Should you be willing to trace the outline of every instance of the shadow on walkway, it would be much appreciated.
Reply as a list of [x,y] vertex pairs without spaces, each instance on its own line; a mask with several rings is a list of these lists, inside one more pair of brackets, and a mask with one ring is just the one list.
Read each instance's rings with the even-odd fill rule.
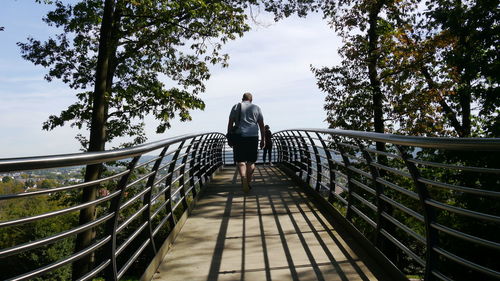
[[256,171],[252,190],[245,195],[241,190],[233,167],[226,167],[216,176],[207,188],[154,276],[152,280],[320,280],[378,280],[362,260],[353,251],[348,245],[354,241],[341,237],[298,186],[276,167],[258,166]]

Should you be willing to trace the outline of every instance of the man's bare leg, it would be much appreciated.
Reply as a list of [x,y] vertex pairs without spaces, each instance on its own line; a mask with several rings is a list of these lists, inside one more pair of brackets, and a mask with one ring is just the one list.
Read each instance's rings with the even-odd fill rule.
[[246,173],[248,184],[250,184],[252,180],[252,178],[255,168],[255,163],[249,163],[251,162],[247,163],[246,168]]
[[249,165],[244,162],[238,162],[238,169],[240,174],[243,191],[247,192],[249,188],[248,183],[249,182],[247,177],[248,169]]
[[237,165],[238,170],[241,178],[245,177],[246,179],[246,170],[247,172],[246,162],[238,162]]

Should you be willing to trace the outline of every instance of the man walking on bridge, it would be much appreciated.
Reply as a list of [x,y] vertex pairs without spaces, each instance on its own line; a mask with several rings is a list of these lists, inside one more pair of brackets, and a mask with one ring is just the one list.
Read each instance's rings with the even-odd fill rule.
[[[230,113],[228,125],[228,131],[229,133],[234,126],[238,126],[241,136],[234,146],[233,148],[234,156],[234,160],[237,165],[241,179],[243,191],[247,192],[251,188],[250,184],[255,167],[255,163],[258,155],[259,130],[261,135],[260,148],[263,148],[265,144],[264,125],[263,116],[260,107],[252,103],[253,98],[251,93],[245,93],[240,104],[234,105]],[[234,123],[239,120],[238,124]]]

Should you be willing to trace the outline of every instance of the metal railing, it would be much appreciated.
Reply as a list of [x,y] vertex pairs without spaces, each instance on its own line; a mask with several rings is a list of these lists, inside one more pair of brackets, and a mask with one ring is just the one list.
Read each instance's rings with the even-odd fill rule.
[[[420,276],[428,280],[500,280],[500,264],[497,257],[500,251],[500,139],[425,138],[340,130],[294,129],[274,133],[275,154],[274,158],[305,183],[314,194],[344,218],[386,258],[407,274]],[[225,160],[231,161],[225,152],[225,136],[219,133],[206,133],[181,136],[128,149],[91,153],[0,160],[0,173],[67,167],[82,169],[88,164],[104,164],[105,171],[99,179],[91,182],[72,182],[56,187],[0,196],[0,230],[12,231],[13,235],[37,229],[37,223],[52,225],[59,218],[69,221],[67,229],[50,231],[44,236],[0,248],[0,265],[16,256],[28,256],[41,249],[47,253],[56,249],[47,249],[64,241],[73,246],[77,234],[91,230],[95,231],[93,243],[78,251],[72,250],[64,256],[45,264],[36,264],[21,273],[13,269],[2,273],[1,279],[15,280],[42,279],[54,271],[70,268],[78,260],[91,257],[91,267],[77,280],[90,280],[97,277],[116,280],[142,272],[160,253],[177,226],[182,226],[181,218],[189,210],[201,187]],[[14,218],[2,219],[7,204],[30,205],[37,196],[58,203],[56,209]],[[74,222],[79,211],[90,206],[96,206],[95,220],[82,225]],[[79,195],[84,188],[99,185],[99,196],[91,202],[79,202]],[[376,148],[376,142],[383,143],[383,151]]]
[[[225,166],[230,166],[235,165],[233,152],[233,148],[228,145],[227,146],[227,141],[225,147],[224,145],[223,156],[223,162]],[[267,158],[266,157],[266,162],[272,162],[272,163],[276,162],[277,158],[277,154],[276,149],[272,149],[271,155],[271,159]],[[258,155],[257,159],[256,164],[263,164],[263,149],[259,149],[258,151]]]
[[339,216],[344,217],[359,236],[376,248],[381,257],[389,260],[406,275],[411,275],[429,280],[500,280],[500,143],[500,139],[458,138],[436,138],[416,137],[353,131],[325,129],[293,129],[278,132],[273,135],[278,151],[278,162],[282,163],[292,175],[306,184],[308,190]]
[[[66,241],[71,245],[79,233],[92,230],[94,236],[93,243],[78,251],[73,250],[66,256],[49,263],[35,266],[28,271],[20,273],[15,270],[18,265],[13,265],[11,270],[2,273],[0,279],[17,280],[45,279],[47,275],[57,270],[67,269],[78,260],[90,257],[91,267],[77,280],[91,280],[97,277],[103,277],[107,280],[119,280],[133,271],[142,273],[159,252],[161,247],[168,238],[178,222],[179,218],[189,210],[201,187],[222,164],[225,135],[218,133],[206,133],[185,135],[131,148],[101,152],[0,160],[0,173],[4,174],[25,171],[76,166],[79,170],[90,164],[104,164],[105,170],[99,179],[91,182],[73,182],[63,186],[0,196],[0,207],[5,215],[8,204],[29,204],[29,200],[38,197],[59,202],[56,209],[13,219],[0,220],[0,230],[6,230],[13,235],[20,232],[37,229],[28,225],[39,223],[54,223],[53,219],[75,222],[79,211],[90,206],[96,206],[95,220],[85,224],[69,223],[69,228],[33,240],[5,247],[0,249],[0,263],[7,264],[8,260],[15,256],[28,256],[39,250]],[[97,185],[99,189],[97,198],[89,202],[79,202],[82,189]]]

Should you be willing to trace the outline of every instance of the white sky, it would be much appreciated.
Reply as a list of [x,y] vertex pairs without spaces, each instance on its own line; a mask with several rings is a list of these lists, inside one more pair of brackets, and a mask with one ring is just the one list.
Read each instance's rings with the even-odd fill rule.
[[[212,77],[207,83],[207,91],[200,96],[206,103],[205,111],[192,111],[193,120],[189,122],[172,121],[172,129],[161,135],[154,134],[157,123],[152,120],[146,120],[148,139],[152,141],[186,133],[213,131],[225,132],[230,107],[239,101],[244,92],[251,92],[254,96],[254,103],[260,106],[263,112],[265,123],[270,125],[273,132],[283,129],[304,127],[323,128],[328,127],[324,121],[326,114],[323,108],[325,94],[318,90],[310,66],[331,66],[337,64],[339,60],[337,50],[340,45],[340,40],[322,19],[320,15],[312,15],[304,19],[293,17],[274,24],[269,15],[259,15],[258,20],[266,26],[253,26],[252,30],[240,38],[227,44],[224,49],[230,56],[229,67],[222,69],[216,66],[212,70]],[[43,80],[46,70],[22,59],[16,42],[25,42],[28,35],[44,41],[53,30],[40,20],[49,8],[29,1],[3,1],[0,11],[0,25],[6,28],[0,35],[0,158],[71,153],[79,151],[79,144],[74,138],[77,132],[68,126],[47,132],[41,130],[42,124],[52,114],[57,115],[69,105],[76,101],[75,92],[59,81],[49,83]]]

